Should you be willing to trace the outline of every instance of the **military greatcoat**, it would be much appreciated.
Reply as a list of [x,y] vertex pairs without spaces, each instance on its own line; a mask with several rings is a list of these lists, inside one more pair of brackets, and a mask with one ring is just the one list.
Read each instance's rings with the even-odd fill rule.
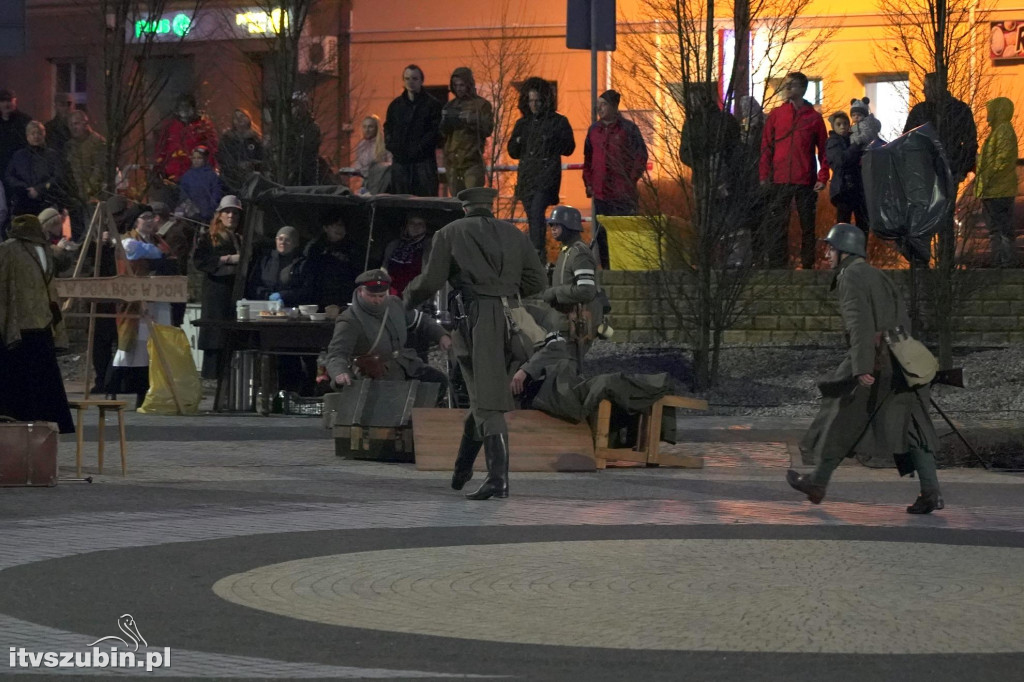
[[[839,367],[819,383],[823,405],[800,445],[801,451],[814,454],[816,461],[836,461],[856,453],[892,461],[893,455],[909,452],[911,432],[917,441],[933,452],[937,451],[937,434],[925,408],[929,401],[927,386],[912,390],[908,389],[880,333],[900,325],[909,330],[909,324],[898,289],[884,273],[868,264],[862,257],[849,255],[840,264],[832,284],[837,297],[850,348]],[[876,382],[870,387],[862,387],[856,377],[865,374],[873,375]]]
[[[576,307],[581,305],[589,314],[589,321],[585,336],[588,342],[592,341],[603,318],[603,308],[602,297],[598,297],[597,272],[597,264],[590,246],[579,238],[561,248],[552,273],[551,286],[543,293],[542,298],[554,308],[564,315],[576,314]],[[570,339],[574,339],[574,335],[567,325],[559,328],[562,333],[569,332]]]
[[[387,318],[383,315],[375,316],[359,307],[358,292],[353,297],[353,303],[338,317],[327,354],[327,370],[333,382],[338,375],[346,373],[355,378],[353,359],[366,353],[388,358],[385,363],[386,373],[381,379],[395,381],[403,381],[417,376],[425,365],[413,349],[405,347],[409,333],[423,333],[435,344],[447,333],[441,326],[418,310],[406,310],[400,299],[390,296],[386,299]],[[386,327],[381,330],[381,323]]]
[[513,306],[520,306],[519,298],[537,295],[547,286],[545,271],[527,236],[511,224],[497,219],[487,209],[473,209],[465,217],[450,223],[435,234],[431,253],[422,273],[413,280],[403,293],[407,307],[413,307],[427,300],[447,282],[462,295],[468,319],[469,339],[457,330],[453,335],[453,346],[464,376],[473,409],[506,412],[515,408],[509,383],[516,368],[511,364],[507,319],[501,298]]

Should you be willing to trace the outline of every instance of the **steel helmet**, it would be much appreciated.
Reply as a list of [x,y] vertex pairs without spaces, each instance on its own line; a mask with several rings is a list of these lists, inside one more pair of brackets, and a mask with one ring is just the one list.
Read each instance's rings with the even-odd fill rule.
[[830,245],[836,250],[845,253],[866,257],[866,237],[864,231],[857,227],[848,223],[838,223],[831,228],[826,237],[822,240]]
[[558,205],[552,211],[547,221],[548,225],[556,224],[561,226],[566,229],[577,232],[583,232],[581,214],[579,210],[573,207],[565,205]]

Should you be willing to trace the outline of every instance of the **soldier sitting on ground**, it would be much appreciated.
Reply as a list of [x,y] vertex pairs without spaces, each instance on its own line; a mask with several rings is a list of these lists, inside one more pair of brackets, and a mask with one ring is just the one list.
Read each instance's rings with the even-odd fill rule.
[[353,295],[352,304],[338,318],[327,355],[327,370],[335,387],[350,385],[355,378],[378,379],[396,381],[415,380],[446,385],[446,378],[442,372],[423,363],[414,350],[406,347],[408,336],[414,333],[424,333],[443,350],[447,351],[451,345],[451,339],[443,328],[418,310],[406,310],[401,299],[388,294],[392,281],[385,271],[375,268],[356,277],[357,289]]

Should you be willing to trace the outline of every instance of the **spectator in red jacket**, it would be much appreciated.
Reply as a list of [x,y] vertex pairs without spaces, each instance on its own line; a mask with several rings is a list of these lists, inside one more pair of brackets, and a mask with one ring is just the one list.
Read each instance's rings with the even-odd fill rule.
[[[583,177],[587,196],[594,199],[595,215],[635,215],[637,211],[638,188],[637,184],[646,169],[648,154],[644,140],[638,128],[633,122],[622,117],[618,110],[621,95],[613,90],[608,90],[601,95],[598,101],[598,121],[590,127],[585,141]],[[607,238],[604,229],[594,231],[602,268],[608,269],[609,265]]]
[[761,224],[758,247],[767,257],[769,268],[784,268],[788,262],[788,225],[791,204],[795,201],[801,227],[801,262],[804,269],[812,269],[815,261],[815,221],[817,193],[823,189],[829,178],[829,166],[826,154],[828,135],[822,116],[804,97],[808,86],[808,78],[798,71],[786,75],[779,92],[785,101],[769,114],[763,130],[759,173],[760,183],[767,193],[768,210]]
[[[178,184],[183,176],[191,167],[190,153],[198,147],[202,146],[209,150],[209,161],[212,168],[216,169],[218,141],[217,133],[210,119],[197,111],[195,98],[188,94],[183,94],[178,97],[173,116],[162,128],[157,146],[154,170],[158,177],[172,184]],[[177,202],[164,202],[173,205]]]

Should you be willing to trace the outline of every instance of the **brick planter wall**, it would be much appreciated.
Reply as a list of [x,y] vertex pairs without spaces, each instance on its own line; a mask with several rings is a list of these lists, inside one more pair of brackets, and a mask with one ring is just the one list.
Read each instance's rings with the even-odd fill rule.
[[[843,342],[842,325],[834,295],[829,289],[832,271],[791,271],[757,272],[746,295],[747,314],[725,333],[725,343],[740,345],[770,345],[793,344],[836,345]],[[964,290],[956,305],[953,321],[956,345],[998,346],[1024,342],[1024,270],[973,270],[960,275],[958,281]],[[677,322],[669,306],[656,295],[659,273],[639,271],[603,271],[600,278],[612,304],[611,323],[616,330],[613,340],[623,342],[677,341],[681,338]],[[925,340],[934,340],[934,333],[928,326],[931,316],[931,302],[926,283],[921,296]],[[887,271],[903,292],[905,303],[909,298],[910,273],[906,270]]]

